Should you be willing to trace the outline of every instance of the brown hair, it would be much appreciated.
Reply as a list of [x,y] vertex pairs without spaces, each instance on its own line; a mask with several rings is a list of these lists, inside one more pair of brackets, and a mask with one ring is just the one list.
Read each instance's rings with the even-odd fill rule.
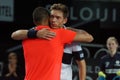
[[57,4],[53,4],[50,8],[50,10],[59,10],[63,12],[63,17],[66,18],[69,16],[69,11],[67,6],[63,4],[59,3]]

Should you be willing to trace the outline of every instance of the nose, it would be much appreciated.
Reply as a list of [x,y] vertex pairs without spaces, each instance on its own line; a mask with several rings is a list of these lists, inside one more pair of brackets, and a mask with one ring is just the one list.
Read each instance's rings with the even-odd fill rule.
[[53,17],[52,20],[54,22],[57,20],[56,17]]

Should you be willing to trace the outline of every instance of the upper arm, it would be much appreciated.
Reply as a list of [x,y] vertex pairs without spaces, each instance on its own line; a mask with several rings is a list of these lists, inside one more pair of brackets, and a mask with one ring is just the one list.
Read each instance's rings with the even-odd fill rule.
[[80,60],[76,60],[76,62],[79,68],[85,68],[86,67],[86,63],[84,59],[82,60],[78,61]]
[[81,29],[77,29],[69,27],[66,28],[70,30],[71,30],[77,33],[77,34],[74,39],[74,41],[86,42],[90,42],[93,41],[93,36],[86,31]]
[[93,40],[93,36],[90,34],[83,33],[77,32],[76,36],[74,37],[74,41],[85,42],[92,42]]
[[18,31],[14,31],[11,35],[11,38],[15,40],[22,40],[27,38],[27,34],[28,30],[16,30]]

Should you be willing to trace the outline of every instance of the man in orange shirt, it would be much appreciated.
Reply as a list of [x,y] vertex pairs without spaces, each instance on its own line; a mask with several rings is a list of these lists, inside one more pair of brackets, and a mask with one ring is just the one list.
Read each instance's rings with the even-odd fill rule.
[[[39,33],[40,29],[45,28],[49,29],[51,31],[55,32],[56,34],[55,38],[51,39],[52,40],[36,39],[27,39],[23,40],[23,46],[25,59],[25,63],[26,71],[25,80],[60,80],[60,74],[61,64],[63,52],[64,44],[69,43],[70,43],[74,40],[75,41],[83,41],[88,38],[91,42],[91,37],[88,37],[83,34],[78,33],[68,30],[62,29],[50,29],[48,25],[49,14],[48,13],[46,9],[39,7],[35,9],[33,13],[33,20],[36,25],[36,30],[35,30],[31,32],[38,33]],[[28,35],[31,35],[28,30]]]

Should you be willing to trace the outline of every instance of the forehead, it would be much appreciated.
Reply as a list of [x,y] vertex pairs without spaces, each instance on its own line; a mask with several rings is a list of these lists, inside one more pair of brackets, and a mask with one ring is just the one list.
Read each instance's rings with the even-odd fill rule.
[[12,57],[17,55],[14,53],[10,53],[8,57]]
[[111,39],[112,40],[108,40],[107,42],[108,44],[113,43],[117,43],[115,41]]
[[51,13],[50,11],[51,15],[63,17],[63,12],[59,10],[51,10]]

